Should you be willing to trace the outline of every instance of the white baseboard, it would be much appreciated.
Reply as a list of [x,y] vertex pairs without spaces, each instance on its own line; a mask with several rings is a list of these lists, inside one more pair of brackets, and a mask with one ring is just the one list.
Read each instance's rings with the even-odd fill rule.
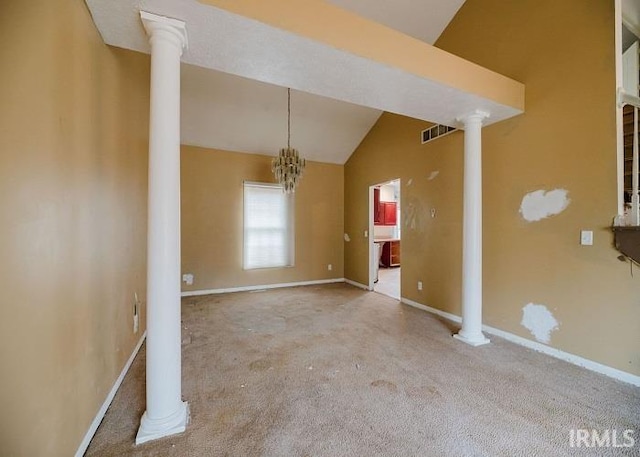
[[274,284],[245,286],[228,288],[212,289],[203,290],[185,291],[180,294],[183,297],[197,296],[206,295],[239,292],[260,290],[280,288],[301,286],[314,285],[345,282],[345,278],[331,278],[333,279],[316,280]]
[[369,288],[363,284],[353,281],[349,279],[344,279],[344,282],[353,286],[369,291]]
[[[534,350],[584,368],[633,385],[640,387],[640,376],[634,375],[630,373],[563,351],[493,327],[483,325],[483,331],[497,336],[514,343]],[[455,323],[461,323],[461,317],[456,315],[427,306],[406,298],[402,298],[401,302],[413,307],[435,314]]]
[[413,307],[420,309],[439,316],[444,318],[455,323],[461,323],[462,320],[461,317],[447,312],[442,311],[438,309],[427,306],[414,301],[404,297],[402,297],[401,302]]
[[146,331],[145,331],[133,351],[122,370],[120,374],[95,417],[76,452],[74,457],[82,457],[86,451],[97,429],[102,421],[107,410],[111,403],[140,348],[146,337]]

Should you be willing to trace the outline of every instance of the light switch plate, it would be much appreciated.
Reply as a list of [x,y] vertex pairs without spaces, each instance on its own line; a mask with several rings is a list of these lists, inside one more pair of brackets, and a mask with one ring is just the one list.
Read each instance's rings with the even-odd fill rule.
[[593,245],[593,231],[587,230],[582,230],[581,233],[581,245],[586,245],[590,246]]

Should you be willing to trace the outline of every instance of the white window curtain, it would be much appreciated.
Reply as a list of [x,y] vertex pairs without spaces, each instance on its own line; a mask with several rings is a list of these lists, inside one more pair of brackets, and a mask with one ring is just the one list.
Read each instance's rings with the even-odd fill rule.
[[244,182],[244,222],[243,265],[245,270],[252,269],[293,266],[294,260],[293,194],[285,194],[280,185],[272,184]]

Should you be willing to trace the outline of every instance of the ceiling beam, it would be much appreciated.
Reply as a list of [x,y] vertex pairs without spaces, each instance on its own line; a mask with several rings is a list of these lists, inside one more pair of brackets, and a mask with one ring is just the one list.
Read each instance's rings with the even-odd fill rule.
[[[144,5],[147,11],[187,22],[190,33],[190,46],[183,56],[184,62],[314,94],[446,125],[458,125],[455,118],[477,109],[491,113],[487,125],[524,112],[524,86],[518,82],[396,31],[319,0],[208,0],[194,1],[145,0]],[[138,0],[107,1],[103,0],[86,0],[94,19],[106,43],[143,52],[149,52],[137,11]]]
[[204,4],[211,5],[274,27],[362,58],[430,80],[510,106],[520,110],[524,110],[524,86],[520,83],[381,24],[374,22],[322,0],[237,0],[198,0]]

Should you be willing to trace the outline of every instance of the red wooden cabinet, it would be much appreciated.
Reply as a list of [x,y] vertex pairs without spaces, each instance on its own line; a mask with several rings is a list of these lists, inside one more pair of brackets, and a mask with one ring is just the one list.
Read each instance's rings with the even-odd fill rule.
[[397,202],[392,202],[380,201],[380,188],[374,188],[374,196],[373,209],[374,225],[380,225],[393,226],[397,224]]
[[383,245],[380,261],[381,265],[385,267],[391,267],[400,266],[400,240],[396,241],[386,242]]
[[394,226],[397,222],[397,202],[383,202],[383,221],[384,221],[382,225]]
[[377,206],[377,212],[374,206],[374,224],[377,225],[393,226],[397,224],[397,202],[380,202]]

